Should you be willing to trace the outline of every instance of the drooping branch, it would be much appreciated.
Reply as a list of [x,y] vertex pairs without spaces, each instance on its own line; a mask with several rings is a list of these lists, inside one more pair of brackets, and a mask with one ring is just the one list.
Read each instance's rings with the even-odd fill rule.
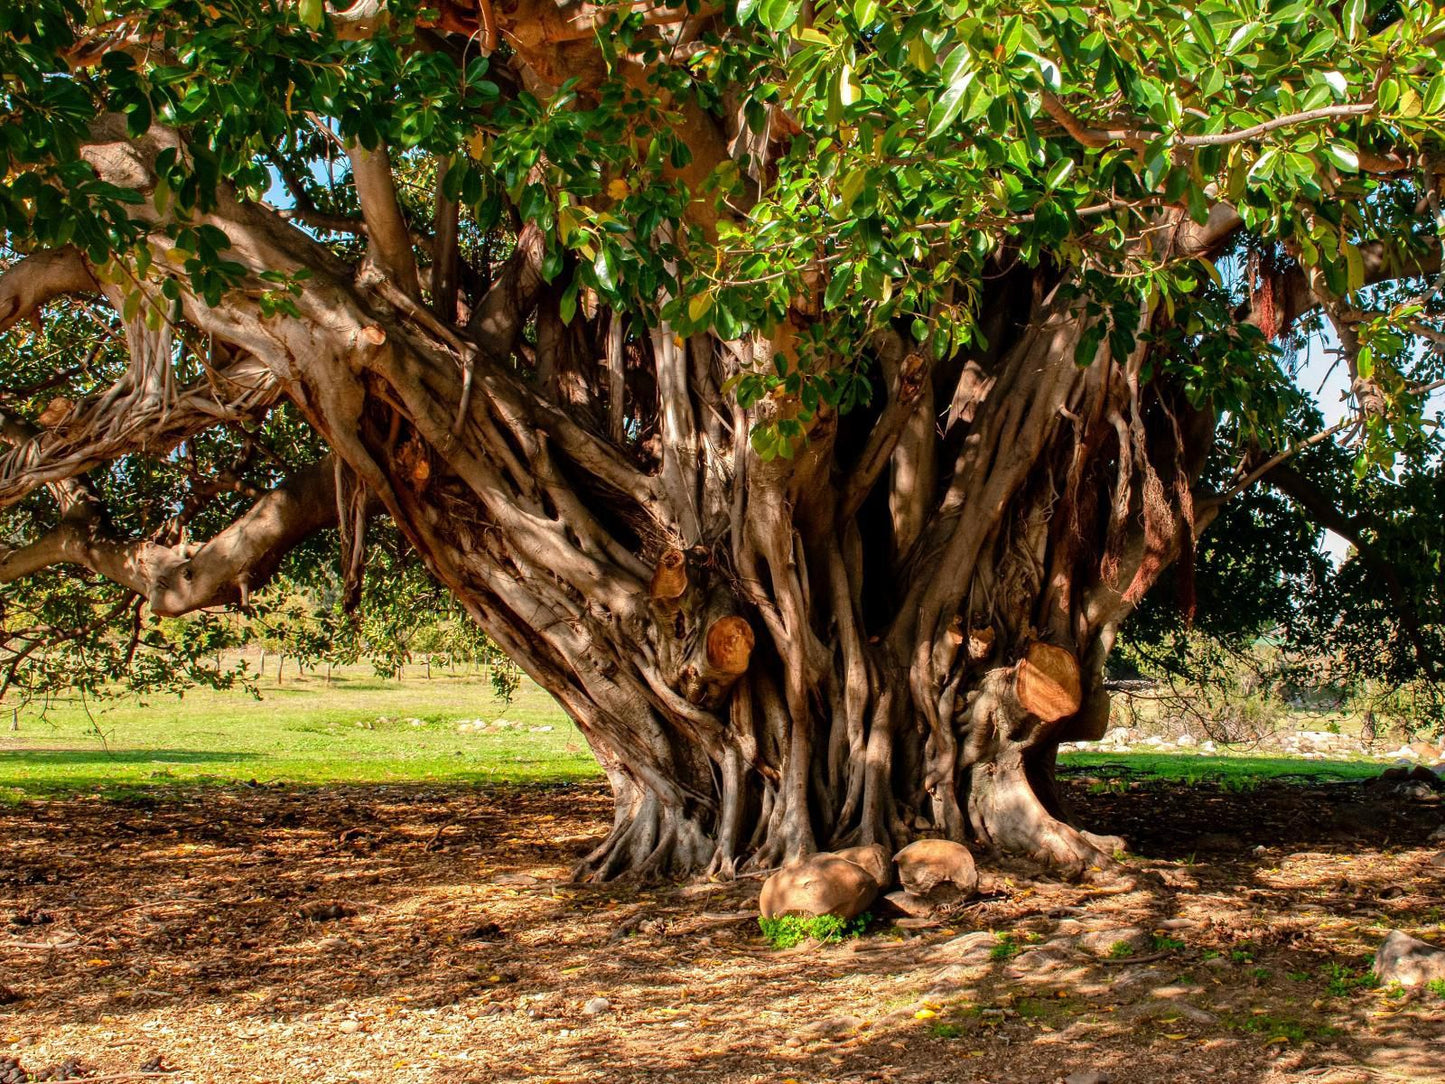
[[274,373],[257,359],[247,354],[209,373],[205,377],[161,399],[147,394],[147,389],[138,382],[133,368],[106,390],[52,412],[40,428],[7,416],[0,440],[11,446],[0,457],[0,507],[10,506],[40,486],[85,473],[102,463],[130,453],[165,454],[188,438],[217,425],[254,419],[272,408],[281,395],[281,386]]
[[1434,681],[1445,680],[1445,676],[1425,640],[1422,621],[1414,601],[1402,583],[1395,565],[1370,538],[1368,532],[1378,532],[1382,525],[1368,511],[1347,515],[1324,489],[1286,463],[1279,463],[1263,476],[1264,481],[1298,503],[1313,521],[1350,542],[1360,559],[1382,582],[1397,617],[1410,642],[1420,668]]
[[306,537],[336,521],[335,466],[329,457],[295,475],[261,497],[239,518],[204,544],[168,546],[147,540],[120,540],[111,536],[105,511],[95,501],[73,514],[67,513],[56,527],[34,542],[0,555],[0,582],[9,582],[55,564],[77,564],[124,586],[145,598],[156,615],[178,616],[203,607],[244,601],[250,592],[263,584],[289,550]]

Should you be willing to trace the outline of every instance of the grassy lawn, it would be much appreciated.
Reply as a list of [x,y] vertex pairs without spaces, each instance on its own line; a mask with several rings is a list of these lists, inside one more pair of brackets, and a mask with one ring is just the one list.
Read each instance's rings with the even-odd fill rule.
[[[287,677],[283,686],[263,678],[260,700],[240,691],[193,690],[184,696],[113,702],[86,710],[76,702],[55,703],[43,714],[36,705],[20,712],[18,732],[9,730],[9,711],[0,711],[0,799],[82,792],[113,792],[145,787],[246,782],[331,783],[455,782],[507,783],[591,779],[601,774],[584,741],[548,694],[526,681],[510,704],[497,699],[485,677],[409,676],[402,682],[377,678],[367,667],[338,669],[329,687],[320,676]],[[508,719],[515,727],[482,733],[462,732],[459,723]]]
[[[452,676],[439,669],[431,680],[410,672],[403,682],[378,678],[366,667],[338,669],[330,686],[319,675],[295,676],[294,669],[279,687],[271,673],[261,681],[260,700],[240,691],[193,690],[184,696],[113,702],[90,708],[72,701],[21,710],[18,731],[10,731],[4,704],[0,709],[0,802],[24,797],[259,781],[302,784],[428,782],[516,783],[597,779],[601,775],[582,738],[548,695],[526,680],[510,704],[496,698],[484,676]],[[1369,761],[1317,761],[1245,754],[1129,753],[1066,753],[1059,762],[1064,774],[1096,776],[1111,782],[1214,782],[1231,789],[1249,789],[1266,779],[1357,779],[1379,774],[1381,764]],[[462,723],[512,721],[514,727],[477,733]]]
[[1278,779],[1303,782],[1327,782],[1333,780],[1358,780],[1378,776],[1386,765],[1377,760],[1312,760],[1244,752],[1212,755],[1194,755],[1186,753],[1094,753],[1072,752],[1059,756],[1060,772],[1067,775],[1085,775],[1129,781],[1149,781],[1191,783],[1212,782],[1229,789],[1249,789],[1265,780]]

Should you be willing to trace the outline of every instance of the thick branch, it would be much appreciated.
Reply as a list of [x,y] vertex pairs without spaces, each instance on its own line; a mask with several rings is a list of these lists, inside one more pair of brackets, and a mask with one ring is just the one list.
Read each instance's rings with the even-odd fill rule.
[[40,252],[23,258],[0,273],[0,333],[20,320],[28,317],[44,304],[60,296],[96,292],[98,287],[80,252],[71,246]]
[[417,272],[409,231],[399,208],[389,155],[383,146],[370,151],[357,144],[352,144],[346,149],[352,165],[354,182],[366,224],[369,241],[369,259],[403,291],[413,298],[419,296]]
[[243,601],[250,591],[260,586],[294,545],[336,520],[335,466],[329,457],[266,493],[242,516],[202,546],[167,546],[144,540],[117,540],[109,537],[100,508],[94,506],[87,515],[67,516],[59,526],[37,541],[0,556],[0,582],[9,582],[55,564],[81,565],[146,597],[154,614],[174,617],[203,607]]

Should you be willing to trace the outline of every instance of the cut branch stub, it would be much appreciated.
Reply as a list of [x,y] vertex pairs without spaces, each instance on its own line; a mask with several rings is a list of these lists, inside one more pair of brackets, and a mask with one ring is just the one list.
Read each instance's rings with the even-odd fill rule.
[[1061,647],[1041,642],[1031,644],[1024,658],[1018,663],[1015,679],[1016,695],[1024,708],[1044,722],[1053,722],[1074,714],[1079,710],[1082,698],[1080,667],[1073,653]]
[[668,549],[661,555],[656,566],[651,583],[650,593],[654,601],[667,602],[681,598],[688,588],[688,579],[685,554],[679,549]]
[[710,667],[723,675],[741,675],[747,671],[755,641],[755,636],[751,627],[744,618],[737,616],[726,616],[713,623],[709,629],[706,638],[706,656]]

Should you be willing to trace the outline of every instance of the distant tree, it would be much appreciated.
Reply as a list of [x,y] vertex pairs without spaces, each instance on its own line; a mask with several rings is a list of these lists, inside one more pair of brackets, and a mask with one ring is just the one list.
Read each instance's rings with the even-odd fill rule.
[[[1289,475],[1334,438],[1349,450],[1321,463],[1335,514],[1370,495],[1396,461],[1427,463],[1434,445],[1423,413],[1441,374],[1440,192],[1445,172],[1445,15],[1433,4],[938,2],[589,3],[582,0],[363,0],[347,10],[256,0],[12,0],[0,14],[5,180],[0,210],[16,258],[0,280],[0,326],[50,313],[21,352],[6,401],[0,503],[15,510],[0,581],[86,569],[68,597],[96,599],[104,576],[163,616],[247,600],[298,545],[334,526],[346,604],[361,596],[371,516],[386,515],[457,602],[572,715],[616,792],[615,828],[580,870],[589,877],[769,865],[843,842],[901,843],[923,829],[1027,854],[1071,871],[1108,859],[1114,845],[1060,820],[1051,777],[1058,742],[1098,734],[1110,712],[1102,671],[1121,624],[1173,564],[1180,609],[1193,612],[1196,541],[1237,495],[1268,481],[1308,510],[1315,498]],[[1315,434],[1281,342],[1324,327],[1335,337],[1356,410],[1346,425]],[[1419,601],[1405,582],[1383,602],[1406,636]]]

